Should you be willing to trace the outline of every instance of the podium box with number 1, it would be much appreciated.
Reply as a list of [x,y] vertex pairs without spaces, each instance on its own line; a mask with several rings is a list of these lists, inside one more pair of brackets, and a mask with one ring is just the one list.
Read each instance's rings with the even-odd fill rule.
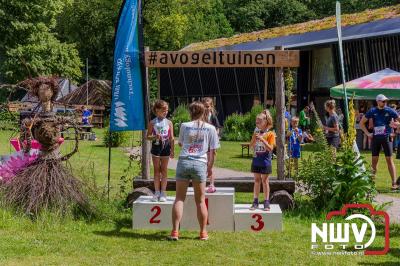
[[[226,187],[216,187],[217,191],[213,193],[206,193],[205,196],[206,205],[208,210],[208,218],[207,229],[211,231],[234,231],[234,207],[234,188]],[[193,188],[190,187],[188,190],[186,199],[184,205],[184,211],[183,218],[181,224],[181,228],[187,230],[198,230],[199,226],[197,218],[197,211],[194,196]]]

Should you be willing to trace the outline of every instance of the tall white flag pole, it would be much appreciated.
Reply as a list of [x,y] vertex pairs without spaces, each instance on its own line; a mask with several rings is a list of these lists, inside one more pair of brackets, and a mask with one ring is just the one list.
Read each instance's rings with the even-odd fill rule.
[[348,102],[347,92],[346,87],[346,80],[344,67],[343,50],[342,41],[341,20],[341,6],[339,1],[337,1],[336,4],[336,19],[337,31],[339,48],[339,52],[341,71],[343,83],[344,98],[345,110],[345,117],[347,125],[348,125],[349,121]]

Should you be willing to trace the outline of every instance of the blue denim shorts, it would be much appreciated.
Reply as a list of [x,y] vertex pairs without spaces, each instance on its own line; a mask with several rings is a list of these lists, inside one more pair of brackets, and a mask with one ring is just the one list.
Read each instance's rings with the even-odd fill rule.
[[176,180],[180,180],[189,181],[189,180],[202,182],[206,182],[207,174],[207,163],[196,160],[181,158],[180,157],[177,164],[176,173]]

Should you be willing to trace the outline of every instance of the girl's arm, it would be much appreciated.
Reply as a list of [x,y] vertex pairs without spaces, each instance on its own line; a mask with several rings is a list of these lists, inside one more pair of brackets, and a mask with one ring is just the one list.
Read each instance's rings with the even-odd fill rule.
[[268,141],[263,138],[260,138],[260,139],[266,147],[266,149],[270,152],[273,150],[274,146],[275,145],[270,144]]
[[155,136],[153,134],[153,125],[151,121],[150,121],[148,125],[147,134],[147,140],[154,140]]
[[252,138],[250,142],[250,147],[254,149],[256,140],[256,135],[257,134],[253,133]]
[[325,130],[333,132],[339,132],[339,125],[340,124],[336,123],[335,122],[334,127],[329,127],[325,126],[325,128],[324,126]]
[[303,133],[297,135],[299,136],[297,137],[300,143],[303,141]]
[[273,151],[274,147],[274,145],[275,141],[273,140],[272,142],[274,143],[269,143],[269,141],[262,137],[260,138],[259,138],[263,143],[266,147],[266,148],[269,152]]
[[171,147],[171,153],[170,157],[173,158],[174,156],[174,148],[175,144],[174,139],[174,132],[173,125],[171,121],[169,121],[170,135],[170,140],[169,138]]

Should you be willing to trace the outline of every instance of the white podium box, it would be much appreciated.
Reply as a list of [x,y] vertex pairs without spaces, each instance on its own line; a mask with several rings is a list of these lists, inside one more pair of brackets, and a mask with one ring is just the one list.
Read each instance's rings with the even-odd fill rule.
[[167,202],[153,202],[151,196],[140,196],[133,204],[133,229],[172,229],[172,208],[175,198],[176,197],[167,197]]
[[[265,211],[261,209],[262,208],[253,211],[249,209],[251,205],[249,204],[236,204],[234,217],[235,223],[235,231],[251,231],[255,232],[266,231],[283,231],[282,218],[282,212],[278,204],[270,204],[270,211]],[[263,207],[262,202],[259,207]]]
[[[234,188],[228,187],[216,187],[217,191],[214,193],[206,193],[205,197],[206,203],[208,210],[208,218],[207,229],[211,231],[234,231]],[[186,199],[184,205],[184,210],[183,217],[181,223],[181,228],[187,230],[199,230],[199,224],[197,218],[197,210],[194,198],[194,192],[191,186],[188,190]]]

